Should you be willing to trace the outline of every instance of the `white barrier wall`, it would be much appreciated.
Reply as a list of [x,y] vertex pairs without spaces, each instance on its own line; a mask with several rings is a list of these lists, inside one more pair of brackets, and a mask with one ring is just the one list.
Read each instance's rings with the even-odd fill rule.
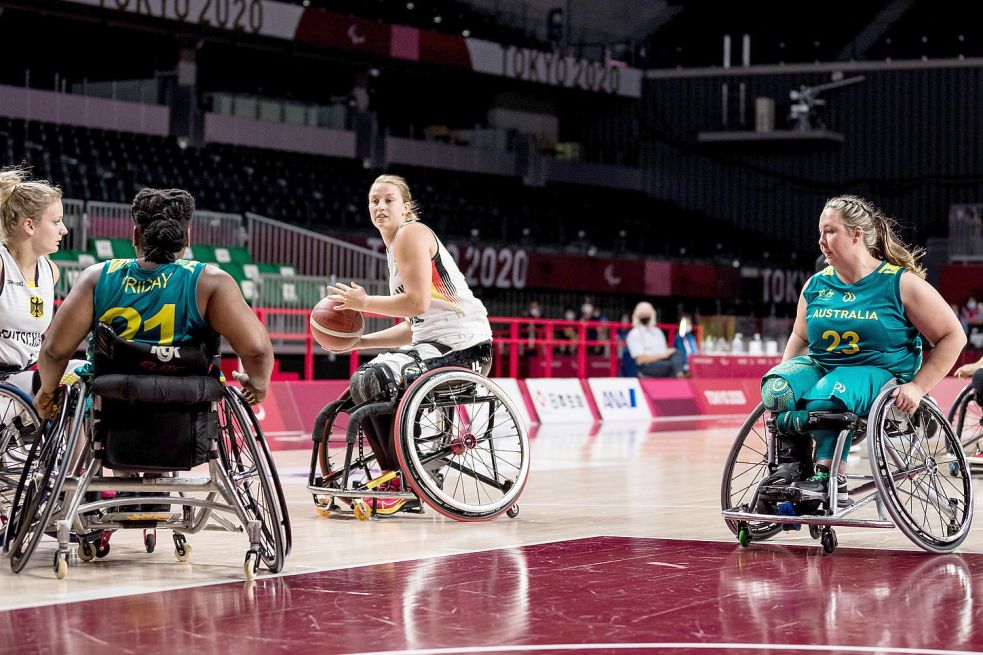
[[576,379],[551,379],[539,378],[525,380],[533,405],[538,415],[539,422],[543,424],[549,423],[594,422],[594,417],[580,381]]
[[644,420],[652,417],[645,395],[637,378],[590,378],[588,382],[602,420]]

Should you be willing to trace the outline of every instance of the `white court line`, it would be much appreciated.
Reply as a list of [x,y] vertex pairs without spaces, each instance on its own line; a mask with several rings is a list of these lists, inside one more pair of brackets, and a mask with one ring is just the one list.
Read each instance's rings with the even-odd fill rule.
[[658,642],[651,643],[606,643],[574,644],[524,645],[455,647],[450,648],[415,649],[349,653],[345,655],[453,655],[461,653],[505,653],[514,652],[604,650],[628,650],[651,649],[655,650],[678,649],[729,650],[815,651],[828,653],[835,652],[889,653],[920,655],[981,655],[980,651],[911,648],[898,647],[802,644],[767,644]]
[[[388,559],[382,559],[363,563],[325,567],[307,566],[274,574],[267,571],[250,582],[241,577],[237,578],[203,580],[151,588],[141,587],[136,592],[132,586],[76,592],[59,593],[59,598],[55,599],[47,598],[0,609],[0,614],[16,610],[135,595],[151,594],[227,584],[240,584],[247,585],[277,578],[367,567],[404,562],[409,562],[458,556],[462,554],[470,554],[522,548],[528,546],[556,544],[572,541],[610,537],[620,538],[616,535],[592,534],[558,539],[547,539],[525,543],[479,548],[449,552],[445,548],[438,553]],[[234,570],[241,574],[242,568],[237,566]],[[224,568],[228,565],[213,565],[217,568]]]

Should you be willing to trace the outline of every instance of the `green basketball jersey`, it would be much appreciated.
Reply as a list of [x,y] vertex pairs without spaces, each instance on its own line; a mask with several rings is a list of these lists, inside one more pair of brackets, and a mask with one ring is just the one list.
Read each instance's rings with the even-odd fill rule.
[[804,289],[810,356],[826,369],[841,366],[871,366],[885,369],[903,381],[909,381],[920,367],[922,359],[922,342],[917,330],[906,317],[900,294],[900,281],[903,268],[883,262],[876,270],[852,285],[841,281],[831,266],[811,277]]
[[125,339],[160,345],[181,345],[189,343],[202,334],[207,325],[199,310],[197,302],[197,283],[205,264],[182,259],[147,270],[140,267],[134,259],[113,259],[105,264],[95,287],[93,300],[95,321],[109,324],[119,336]]

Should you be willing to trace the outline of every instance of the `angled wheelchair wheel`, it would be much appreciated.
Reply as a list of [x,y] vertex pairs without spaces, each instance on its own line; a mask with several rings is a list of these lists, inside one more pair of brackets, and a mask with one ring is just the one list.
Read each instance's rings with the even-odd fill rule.
[[887,511],[900,530],[915,544],[927,551],[937,553],[949,552],[958,546],[967,536],[973,516],[972,480],[962,447],[951,425],[932,399],[925,397],[914,414],[908,415],[896,408],[890,396],[890,388],[881,393],[875,401],[868,419],[868,451],[876,486]]
[[278,493],[273,477],[272,460],[268,458],[253,430],[251,411],[239,395],[228,389],[226,395],[219,404],[218,418],[219,422],[219,459],[232,484],[232,491],[244,507],[249,518],[261,522],[260,549],[260,558],[270,571],[279,572],[284,564],[289,523],[283,511],[286,507]]
[[490,380],[468,369],[454,367],[436,369],[423,374],[407,389],[397,409],[395,427],[398,460],[408,485],[422,500],[445,516],[463,521],[487,520],[505,513],[515,505],[527,479],[530,465],[527,429],[521,417],[508,395]]
[[952,404],[947,418],[952,425],[964,452],[968,456],[978,456],[983,454],[983,409],[976,401],[973,387],[970,383],[960,393]]
[[234,387],[229,387],[232,395],[244,410],[244,414],[248,417],[253,437],[259,445],[271,476],[280,510],[280,515],[284,531],[285,543],[285,555],[289,555],[292,548],[292,531],[286,502],[279,476],[275,466],[268,442],[256,416],[249,406],[239,389]]
[[62,486],[72,464],[71,460],[85,416],[84,383],[75,383],[68,388],[59,411],[32,444],[12,504],[4,542],[10,558],[11,569],[18,574],[27,563],[49,525],[51,518],[63,506]]
[[3,543],[3,536],[9,517],[9,513],[22,471],[34,439],[41,431],[41,422],[29,397],[17,387],[0,383],[0,543]]
[[[770,444],[771,440],[766,423],[766,412],[763,404],[759,404],[744,422],[731,448],[726,461],[721,482],[721,506],[723,510],[745,506],[750,509],[760,482],[770,474],[771,452]],[[750,522],[747,527],[749,539],[760,540],[766,539],[781,531],[781,524],[762,522]],[[741,527],[737,521],[726,520],[726,524],[733,534],[738,535]]]

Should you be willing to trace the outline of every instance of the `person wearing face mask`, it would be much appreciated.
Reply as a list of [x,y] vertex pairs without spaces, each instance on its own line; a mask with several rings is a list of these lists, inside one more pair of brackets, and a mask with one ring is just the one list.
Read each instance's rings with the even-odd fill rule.
[[695,335],[692,331],[692,317],[688,314],[683,314],[680,318],[678,329],[674,341],[673,347],[681,354],[683,370],[685,374],[689,373],[688,359],[690,355],[699,354],[699,347]]
[[657,316],[655,309],[650,303],[644,301],[637,303],[632,316],[633,327],[626,337],[627,348],[636,365],[639,377],[681,377],[684,373],[682,353],[675,348],[668,348],[664,332],[656,325]]

